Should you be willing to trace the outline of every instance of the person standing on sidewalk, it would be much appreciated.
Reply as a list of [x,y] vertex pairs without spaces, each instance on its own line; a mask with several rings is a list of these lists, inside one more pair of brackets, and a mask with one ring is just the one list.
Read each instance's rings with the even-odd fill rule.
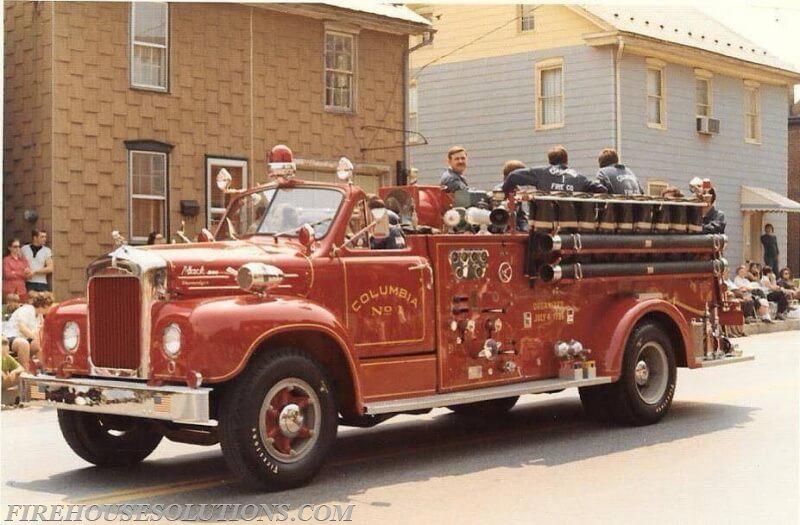
[[21,241],[17,238],[12,238],[8,244],[9,255],[3,257],[3,270],[2,289],[3,299],[10,294],[18,296],[19,300],[25,302],[27,293],[26,286],[26,280],[32,276],[32,272],[28,260],[22,255],[21,246]]
[[779,251],[777,238],[774,234],[774,225],[767,223],[764,228],[764,233],[760,238],[764,252],[764,266],[772,268],[775,272],[779,269],[778,262]]
[[47,234],[45,231],[37,230],[33,230],[31,243],[22,247],[22,254],[28,261],[31,271],[31,275],[26,282],[26,287],[27,291],[46,292],[50,291],[50,286],[46,277],[53,272],[53,268],[52,251],[46,246]]

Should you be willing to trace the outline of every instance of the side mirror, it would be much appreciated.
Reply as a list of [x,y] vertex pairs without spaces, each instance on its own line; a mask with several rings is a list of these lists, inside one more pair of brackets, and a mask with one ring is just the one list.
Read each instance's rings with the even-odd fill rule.
[[298,240],[305,248],[307,253],[310,253],[311,247],[315,240],[315,235],[314,228],[310,224],[306,223],[299,228],[298,233]]

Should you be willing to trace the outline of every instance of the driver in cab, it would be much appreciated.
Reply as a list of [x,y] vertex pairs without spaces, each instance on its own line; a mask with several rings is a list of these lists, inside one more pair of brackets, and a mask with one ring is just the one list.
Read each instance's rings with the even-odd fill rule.
[[374,221],[387,221],[388,225],[388,235],[384,236],[373,235],[370,240],[370,247],[373,249],[402,249],[406,247],[405,239],[402,230],[397,223],[400,222],[392,217],[393,213],[387,209],[383,200],[376,196],[372,196],[368,202],[368,207]]

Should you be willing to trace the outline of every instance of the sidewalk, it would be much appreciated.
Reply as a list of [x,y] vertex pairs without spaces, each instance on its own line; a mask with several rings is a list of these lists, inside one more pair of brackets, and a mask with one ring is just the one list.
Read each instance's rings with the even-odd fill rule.
[[744,324],[744,331],[745,335],[752,335],[777,332],[796,330],[800,330],[800,319],[792,319],[794,320],[776,321],[769,323],[765,323],[761,322],[748,324]]

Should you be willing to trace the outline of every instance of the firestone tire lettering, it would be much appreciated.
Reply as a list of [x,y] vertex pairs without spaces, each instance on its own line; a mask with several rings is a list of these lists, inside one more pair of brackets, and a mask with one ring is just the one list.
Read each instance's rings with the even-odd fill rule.
[[[616,383],[607,386],[607,399],[610,415],[616,422],[637,426],[649,425],[657,422],[667,413],[672,401],[675,391],[677,372],[673,346],[661,325],[653,322],[645,321],[636,326],[628,340],[623,358],[620,380]],[[648,361],[643,355],[644,348],[649,348],[655,362],[665,364],[662,371],[656,367],[650,367],[650,375],[645,382],[648,388],[651,380],[656,387],[663,383],[663,388],[647,393],[655,399],[650,403],[644,398],[648,395],[642,394],[642,385],[637,385],[637,367],[643,361]]]
[[[306,484],[321,467],[328,452],[335,440],[338,416],[333,395],[328,386],[329,382],[322,367],[302,352],[294,349],[282,349],[274,351],[267,351],[253,358],[245,373],[232,384],[223,397],[220,412],[220,445],[229,468],[249,485],[272,491],[297,487]],[[260,421],[266,397],[273,387],[287,381],[291,381],[309,386],[316,397],[319,422],[318,431],[310,446],[295,458],[281,458],[274,448],[264,442]]]

